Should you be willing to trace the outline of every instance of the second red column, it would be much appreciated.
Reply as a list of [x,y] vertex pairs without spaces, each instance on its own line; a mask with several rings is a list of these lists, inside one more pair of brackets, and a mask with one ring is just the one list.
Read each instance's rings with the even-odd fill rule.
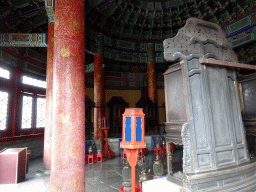
[[103,144],[104,139],[102,129],[102,118],[104,117],[105,113],[105,89],[104,70],[103,65],[104,61],[103,48],[104,37],[103,34],[99,34],[98,37],[98,53],[94,55],[94,100],[95,104],[94,117],[94,138],[100,140]]

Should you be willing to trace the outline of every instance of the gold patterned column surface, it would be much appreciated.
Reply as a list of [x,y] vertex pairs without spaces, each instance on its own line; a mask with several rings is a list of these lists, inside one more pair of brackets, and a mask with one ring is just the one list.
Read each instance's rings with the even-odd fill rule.
[[52,135],[53,117],[52,118],[53,112],[53,103],[52,99],[53,99],[52,93],[53,81],[53,64],[54,54],[53,56],[54,50],[54,22],[53,24],[52,22],[48,24],[48,38],[47,57],[47,64],[46,79],[47,83],[46,96],[46,114],[45,123],[44,142],[44,165],[46,169],[51,169],[51,139]]
[[50,187],[52,192],[58,191],[69,192],[81,192],[85,191],[85,108],[84,104],[85,98],[85,63],[84,59],[85,49],[84,39],[85,35],[85,27],[84,18],[85,14],[84,0],[55,0],[55,15],[54,38],[54,53],[53,76],[53,104],[54,124],[52,132],[51,168]]

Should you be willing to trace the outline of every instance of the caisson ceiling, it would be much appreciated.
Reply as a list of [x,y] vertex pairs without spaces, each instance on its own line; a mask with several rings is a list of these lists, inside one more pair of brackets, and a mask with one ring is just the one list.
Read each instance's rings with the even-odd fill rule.
[[[236,51],[239,56],[240,62],[247,63],[251,63],[255,60],[251,56],[256,47],[251,37],[256,35],[255,24],[256,26],[256,7],[255,0],[184,0],[155,0],[157,1],[143,0],[88,0],[86,3],[86,46],[88,51],[93,53],[97,52],[97,34],[100,33],[104,34],[104,54],[105,58],[120,61],[138,63],[147,63],[147,43],[151,42],[155,42],[156,58],[156,63],[164,63],[163,54],[163,48],[162,43],[164,39],[175,36],[180,28],[185,24],[187,18],[194,17],[216,23],[221,26],[226,33],[231,45],[233,49],[240,47]],[[246,47],[241,47],[244,43],[248,43]]]
[[[256,37],[256,4],[255,0],[154,0],[85,0],[85,7],[86,39],[86,60],[88,65],[93,62],[93,53],[97,52],[97,34],[101,32],[104,36],[104,53],[106,68],[110,70],[135,71],[145,71],[145,66],[139,64],[145,64],[147,61],[147,43],[154,42],[156,51],[156,62],[165,65],[163,57],[163,48],[162,43],[165,38],[176,36],[178,30],[183,26],[189,17],[194,17],[219,24],[224,30],[229,38],[231,46],[235,49],[241,62],[254,64],[256,49],[254,37]],[[5,33],[47,33],[48,27],[48,19],[44,0],[0,0],[0,32]],[[46,48],[34,48],[38,52],[46,55]],[[246,46],[239,46],[247,42]],[[160,71],[165,70],[164,66]],[[40,49],[45,49],[44,51],[40,51]]]
[[[192,17],[196,17],[207,21],[214,22],[222,26],[226,23],[233,21],[251,11],[255,6],[255,0],[154,0],[156,1],[148,0],[85,0],[86,18],[86,26],[93,29],[104,33],[105,35],[134,40],[162,40],[167,37],[173,36],[177,33],[178,29],[184,25],[187,18]],[[48,21],[44,0],[0,0],[0,28],[1,32],[37,33],[42,32],[47,32],[47,21]]]
[[194,17],[219,24],[221,26],[234,20],[250,11],[254,7],[255,0],[175,0],[158,0],[154,1],[146,0],[88,0],[86,7],[86,23],[93,27],[95,30],[100,31],[109,36],[113,36],[117,38],[145,41],[155,40],[156,41],[161,41],[165,38],[175,36],[179,28],[181,28],[189,17]]

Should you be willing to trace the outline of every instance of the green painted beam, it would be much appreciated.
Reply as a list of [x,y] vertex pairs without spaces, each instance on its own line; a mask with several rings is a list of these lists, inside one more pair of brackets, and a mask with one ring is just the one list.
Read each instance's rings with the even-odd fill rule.
[[45,33],[35,33],[27,34],[9,33],[2,33],[4,34],[0,34],[0,47],[47,47],[47,34]]

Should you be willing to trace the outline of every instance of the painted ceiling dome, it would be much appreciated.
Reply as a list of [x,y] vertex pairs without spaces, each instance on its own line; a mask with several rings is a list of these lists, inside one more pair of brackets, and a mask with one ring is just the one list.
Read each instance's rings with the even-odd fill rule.
[[158,0],[154,1],[146,0],[92,0],[88,0],[86,8],[86,21],[100,31],[109,36],[114,36],[117,38],[145,41],[161,41],[166,38],[175,36],[180,28],[184,25],[186,20],[190,17],[194,17],[216,23],[221,26],[232,21],[245,14],[253,8],[255,2],[252,0],[243,1],[239,0],[226,1],[228,0]]
[[[255,0],[154,0],[156,1],[148,0],[89,0],[84,2],[86,3],[86,21],[88,26],[109,36],[114,36],[118,38],[122,38],[134,40],[148,41],[152,40],[161,41],[167,37],[174,36],[180,28],[184,25],[187,18],[194,17],[219,24],[221,26],[238,18],[255,8]],[[44,0],[0,0],[0,28],[1,32],[15,32],[28,33],[47,32],[47,14],[45,10],[45,4]]]
[[[87,0],[85,3],[86,43],[86,51],[91,55],[97,52],[97,37],[100,32],[104,35],[104,58],[123,62],[142,63],[147,63],[147,43],[155,43],[156,59],[156,63],[163,63],[163,40],[167,38],[175,36],[180,28],[184,26],[186,21],[189,17],[193,17],[218,24],[222,27],[227,34],[228,38],[232,36],[230,40],[233,49],[242,44],[237,41],[247,35],[247,27],[252,36],[255,32],[256,12],[256,5],[255,0],[153,0]],[[47,33],[48,29],[48,17],[45,2],[55,2],[52,0],[47,1],[43,0],[0,0],[0,33]],[[239,38],[235,33],[243,27],[244,33],[239,33]],[[238,57],[248,51],[239,49]],[[93,57],[88,56],[89,63]],[[243,24],[248,22],[248,26]],[[249,24],[251,28],[248,28]]]

